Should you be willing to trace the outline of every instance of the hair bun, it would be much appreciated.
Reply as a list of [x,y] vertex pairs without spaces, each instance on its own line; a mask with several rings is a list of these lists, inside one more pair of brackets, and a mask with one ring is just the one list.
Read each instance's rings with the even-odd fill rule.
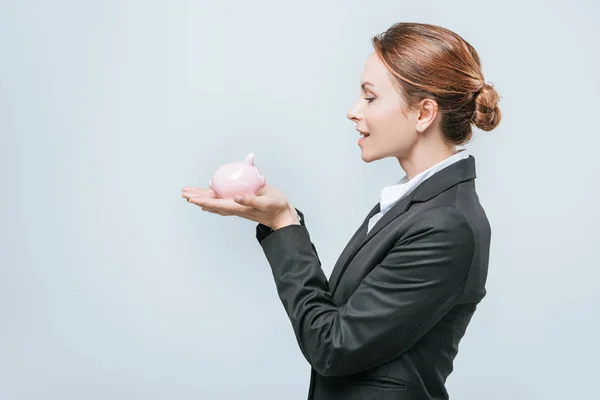
[[493,86],[486,83],[475,95],[475,111],[473,115],[472,121],[476,126],[484,131],[491,131],[501,122],[501,112],[498,106],[498,103],[500,98]]

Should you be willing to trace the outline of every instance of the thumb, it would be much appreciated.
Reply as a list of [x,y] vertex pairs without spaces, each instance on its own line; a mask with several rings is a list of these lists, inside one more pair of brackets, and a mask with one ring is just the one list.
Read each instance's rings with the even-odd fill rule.
[[268,199],[265,198],[265,196],[258,196],[254,194],[250,193],[246,193],[242,194],[240,193],[235,196],[234,201],[239,204],[254,208],[258,210],[263,210],[266,208]]
[[255,198],[256,197],[251,194],[237,194],[234,199],[236,203],[248,206],[253,206],[256,202]]

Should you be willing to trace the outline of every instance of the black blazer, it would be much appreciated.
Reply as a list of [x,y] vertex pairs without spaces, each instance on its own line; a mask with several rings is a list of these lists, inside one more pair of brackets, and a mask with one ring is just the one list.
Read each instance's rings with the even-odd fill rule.
[[262,224],[257,225],[256,236],[271,267],[279,296],[292,324],[300,349],[312,368],[308,399],[315,400],[420,399],[449,399],[444,383],[452,370],[459,343],[478,304],[485,295],[491,232],[488,219],[479,201],[475,186],[476,171],[474,157],[470,156],[439,171],[420,184],[414,191],[394,205],[367,234],[368,219],[380,211],[379,203],[371,210],[336,262],[329,281],[325,275],[301,213],[301,225],[290,225],[274,231]]

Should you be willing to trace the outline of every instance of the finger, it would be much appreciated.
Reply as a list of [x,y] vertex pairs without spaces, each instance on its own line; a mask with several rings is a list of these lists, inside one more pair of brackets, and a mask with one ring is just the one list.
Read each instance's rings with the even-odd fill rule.
[[183,189],[182,187],[182,192],[212,192],[214,191],[210,188],[194,187],[184,187]]
[[234,197],[234,200],[236,203],[244,206],[248,209],[252,209],[260,211],[264,211],[268,209],[271,204],[272,199],[269,199],[264,196],[255,195],[251,194],[241,194],[241,193]]
[[247,208],[236,203],[233,199],[227,198],[222,199],[218,198],[213,198],[205,196],[193,196],[189,198],[195,203],[203,207],[210,208],[216,210],[230,212],[237,212],[242,211]]
[[226,211],[227,206],[224,199],[216,199],[205,196],[192,195],[188,197],[188,202],[192,203],[208,210],[215,211]]
[[193,198],[197,197],[198,198],[217,199],[216,195],[212,193],[208,192],[182,192],[180,197],[187,198]]
[[223,199],[218,199],[203,197],[190,197],[190,203],[193,203],[210,212],[225,216],[229,216],[233,215],[248,219],[252,219],[252,208],[237,204],[234,200],[229,198]]
[[182,194],[189,195],[207,195],[212,197],[216,197],[216,193],[210,189],[202,188],[186,188],[182,189]]
[[187,198],[187,201],[192,204],[194,204],[198,206],[206,208],[207,205],[203,202],[204,199],[200,197],[195,196],[191,196]]

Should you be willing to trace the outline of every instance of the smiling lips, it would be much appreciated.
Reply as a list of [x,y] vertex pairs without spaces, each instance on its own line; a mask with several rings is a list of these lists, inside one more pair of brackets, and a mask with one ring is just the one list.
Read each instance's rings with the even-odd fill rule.
[[362,136],[358,141],[358,145],[361,145],[364,141],[369,135],[368,133],[364,132],[361,131],[357,129],[357,130]]

